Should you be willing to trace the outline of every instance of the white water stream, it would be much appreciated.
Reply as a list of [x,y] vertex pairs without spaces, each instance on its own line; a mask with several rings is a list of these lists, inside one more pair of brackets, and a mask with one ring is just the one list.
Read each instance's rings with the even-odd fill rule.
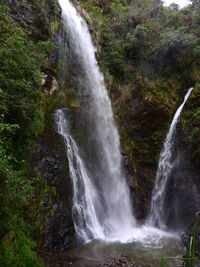
[[161,152],[157,170],[155,183],[154,188],[152,195],[151,207],[148,222],[151,225],[158,227],[162,229],[166,229],[165,216],[165,208],[166,186],[169,178],[174,167],[176,163],[173,157],[173,150],[175,142],[177,124],[179,120],[182,110],[187,100],[192,92],[193,88],[190,88],[184,98],[183,102],[177,110],[172,121],[170,128],[165,140],[163,148]]
[[[99,70],[95,56],[95,51],[88,28],[86,24],[77,12],[74,6],[67,0],[59,0],[62,10],[62,18],[64,26],[68,31],[71,47],[78,58],[85,73],[84,81],[91,99],[92,112],[88,116],[95,117],[93,128],[93,132],[95,132],[95,138],[98,143],[101,150],[101,156],[102,160],[99,164],[103,165],[104,173],[100,179],[98,188],[95,188],[95,184],[92,177],[89,176],[83,161],[80,157],[77,146],[72,138],[65,135],[64,129],[66,122],[63,111],[57,111],[57,117],[61,118],[59,123],[60,127],[59,131],[67,140],[68,157],[70,162],[70,171],[73,182],[74,198],[73,210],[76,215],[76,229],[81,238],[86,241],[91,238],[102,238],[108,235],[111,237],[117,237],[120,239],[126,239],[130,234],[130,230],[135,226],[135,220],[133,216],[130,200],[129,190],[121,169],[121,157],[119,137],[114,121],[111,104],[104,83],[103,77]],[[106,213],[106,217],[102,218],[105,214],[101,214],[101,209],[106,209]],[[100,188],[102,192],[98,192]]]

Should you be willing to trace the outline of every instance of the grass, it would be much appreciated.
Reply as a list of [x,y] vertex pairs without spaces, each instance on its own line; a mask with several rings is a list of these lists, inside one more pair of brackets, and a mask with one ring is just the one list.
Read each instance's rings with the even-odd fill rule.
[[[182,266],[185,267],[195,267],[195,264],[200,262],[200,257],[195,256],[195,243],[197,234],[197,230],[199,225],[200,217],[200,211],[198,211],[195,216],[195,218],[193,230],[187,250],[187,251],[184,257],[183,258],[183,262]],[[161,267],[169,267],[169,260],[177,260],[181,258],[173,257],[166,257],[168,258],[163,258],[161,261]]]

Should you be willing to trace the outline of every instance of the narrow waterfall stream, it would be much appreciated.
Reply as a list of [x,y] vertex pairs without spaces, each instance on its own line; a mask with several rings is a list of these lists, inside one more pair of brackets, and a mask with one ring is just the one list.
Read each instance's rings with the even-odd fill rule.
[[175,155],[173,151],[175,143],[177,125],[183,108],[187,100],[192,92],[193,88],[190,88],[184,98],[183,102],[177,110],[172,121],[170,128],[165,140],[163,148],[160,154],[160,158],[159,160],[154,189],[152,195],[150,214],[147,222],[151,225],[158,227],[162,229],[166,229],[166,215],[165,217],[166,212],[165,207],[166,193],[166,189],[167,183],[173,169],[177,163],[173,156]]
[[[141,258],[140,254],[145,252],[144,262],[149,261],[149,257],[152,257],[152,266],[156,266],[163,254],[171,256],[176,255],[180,252],[179,242],[177,240],[177,236],[146,225],[140,226],[136,224],[133,209],[131,203],[129,190],[122,167],[119,135],[114,122],[111,104],[104,82],[103,76],[99,70],[95,56],[95,49],[87,25],[69,0],[59,0],[62,11],[62,23],[63,25],[60,51],[62,51],[60,59],[61,72],[61,76],[65,78],[67,71],[67,64],[73,65],[76,70],[76,77],[78,81],[78,86],[81,91],[81,101],[79,109],[75,113],[75,123],[71,118],[71,111],[67,108],[60,109],[55,111],[54,116],[58,132],[62,137],[64,141],[69,165],[69,171],[72,183],[73,197],[72,202],[72,213],[77,239],[83,245],[81,249],[77,249],[69,252],[70,257],[79,256],[89,258],[95,249],[95,259],[96,253],[106,255],[114,252],[130,255],[127,257]],[[132,255],[134,249],[138,255]]]
[[[70,174],[72,178],[73,190],[73,214],[76,232],[85,242],[91,238],[104,238],[105,236],[102,228],[99,223],[95,209],[95,202],[98,196],[88,176],[87,171],[81,158],[80,157],[77,145],[73,139],[70,135],[68,126],[67,121],[65,118],[65,114],[63,110],[57,110],[55,114],[55,119],[58,127],[58,131],[63,137],[66,145],[69,164]],[[79,192],[80,188],[78,187],[82,187],[82,196]]]

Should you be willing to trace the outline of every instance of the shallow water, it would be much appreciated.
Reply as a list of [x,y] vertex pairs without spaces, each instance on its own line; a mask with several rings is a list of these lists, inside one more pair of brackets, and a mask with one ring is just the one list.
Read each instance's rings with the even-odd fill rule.
[[66,251],[64,255],[73,262],[73,266],[104,266],[106,260],[111,259],[117,257],[125,257],[129,263],[143,264],[145,266],[150,266],[155,267],[160,266],[162,258],[175,257],[180,257],[176,260],[168,260],[169,266],[173,267],[177,266],[181,266],[181,255],[183,255],[183,251],[180,244],[178,236],[161,231],[155,228],[144,226],[136,228],[132,237],[128,243],[117,242],[117,241],[94,240],[88,243],[81,247]]

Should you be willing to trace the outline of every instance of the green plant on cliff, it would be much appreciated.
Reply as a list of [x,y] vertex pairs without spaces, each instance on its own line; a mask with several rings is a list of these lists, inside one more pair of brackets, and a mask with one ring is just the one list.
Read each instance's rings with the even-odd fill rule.
[[126,38],[126,52],[130,58],[139,57],[142,52],[143,54],[143,50],[148,46],[148,41],[149,31],[147,27],[143,24],[139,24],[139,26],[138,24],[132,34],[132,32],[128,32]]
[[199,258],[195,256],[195,243],[197,234],[197,230],[199,226],[200,215],[200,211],[196,213],[194,224],[192,236],[191,236],[189,245],[187,249],[186,256],[185,254],[184,259],[183,266],[186,267],[194,267],[195,265],[199,260]]
[[[200,258],[199,257],[195,255],[195,245],[197,234],[197,230],[199,226],[200,218],[200,211],[198,211],[195,216],[193,229],[189,244],[186,252],[183,258],[182,266],[185,267],[195,267],[197,263],[198,265],[200,260]],[[175,258],[172,257],[168,258],[163,258],[161,261],[161,267],[166,267],[171,266],[170,262],[175,263],[176,260],[180,260],[180,258]]]
[[36,243],[31,239],[35,234],[36,229],[34,220],[37,220],[39,215],[37,211],[35,198],[36,194],[41,194],[36,184],[40,183],[37,177],[30,177],[27,174],[25,160],[30,149],[34,142],[35,135],[41,127],[43,118],[41,107],[42,96],[41,91],[41,85],[40,64],[38,59],[40,52],[37,48],[31,41],[27,41],[23,32],[14,22],[10,17],[6,5],[0,0],[0,105],[0,204],[0,266],[43,266],[36,253]]
[[[12,167],[13,163],[16,159],[4,149],[2,144],[0,144],[0,200],[1,204],[0,215],[0,266],[43,266],[42,262],[38,258],[36,251],[36,243],[31,240],[31,233],[33,228],[23,220],[24,215],[28,216],[30,212],[30,204],[34,196],[34,187],[32,186],[33,180],[29,180],[21,170],[16,170]],[[14,131],[15,127],[6,125],[7,131]]]
[[184,74],[188,80],[192,74],[190,68],[194,68],[194,66],[200,64],[200,42],[198,37],[191,33],[186,31],[184,28],[179,28],[178,30],[166,32],[161,36],[161,40],[156,48],[156,52],[157,62],[160,62],[161,67],[163,68],[163,72],[165,72],[169,75],[172,70],[177,73],[181,74],[184,78]]
[[19,128],[15,133],[13,140],[15,143],[15,153],[18,152],[22,154],[27,151],[35,133],[41,126],[42,114],[40,110],[41,92],[41,84],[40,67],[39,63],[33,54],[34,46],[31,42],[27,42],[23,33],[19,28],[15,26],[14,22],[8,17],[6,7],[1,4],[0,17],[0,59],[1,63],[0,72],[0,94],[1,102],[0,111],[4,118],[5,123],[18,124]]

